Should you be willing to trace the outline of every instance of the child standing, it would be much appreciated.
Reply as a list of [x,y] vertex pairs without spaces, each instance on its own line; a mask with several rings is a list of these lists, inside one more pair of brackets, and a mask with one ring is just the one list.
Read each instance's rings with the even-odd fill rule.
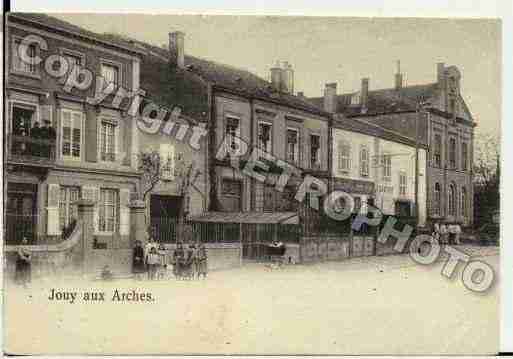
[[156,249],[154,247],[150,249],[150,251],[147,256],[148,274],[148,280],[154,280],[156,276],[156,273],[157,267],[159,263],[159,256]]

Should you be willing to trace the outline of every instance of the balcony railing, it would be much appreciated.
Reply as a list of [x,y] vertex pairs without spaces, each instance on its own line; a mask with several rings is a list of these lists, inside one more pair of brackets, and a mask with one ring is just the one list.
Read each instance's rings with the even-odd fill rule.
[[55,162],[56,152],[56,144],[54,140],[41,139],[37,139],[27,136],[11,135],[8,136],[8,152],[10,160],[19,161],[25,163],[49,164]]

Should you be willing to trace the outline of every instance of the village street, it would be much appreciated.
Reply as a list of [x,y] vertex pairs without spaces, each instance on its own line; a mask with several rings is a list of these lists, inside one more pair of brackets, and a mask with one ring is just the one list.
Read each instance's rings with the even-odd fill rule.
[[[159,354],[182,353],[252,353],[265,354],[288,353],[361,354],[493,354],[499,350],[499,292],[498,279],[499,247],[466,247],[466,252],[489,263],[496,272],[496,283],[488,293],[477,294],[469,291],[461,282],[461,264],[452,280],[440,275],[442,262],[427,267],[416,264],[406,255],[361,258],[311,265],[288,266],[280,270],[271,270],[262,264],[249,264],[241,268],[210,273],[206,281],[184,281],[136,282],[126,278],[109,282],[93,282],[72,284],[48,279],[45,283],[34,283],[31,290],[8,287],[5,300],[5,348],[8,353],[96,354],[103,353]],[[115,289],[124,292],[150,293],[154,301],[111,301]],[[73,305],[68,301],[58,302],[47,300],[51,289],[78,292]],[[80,297],[87,290],[105,291],[105,301],[85,303]]]

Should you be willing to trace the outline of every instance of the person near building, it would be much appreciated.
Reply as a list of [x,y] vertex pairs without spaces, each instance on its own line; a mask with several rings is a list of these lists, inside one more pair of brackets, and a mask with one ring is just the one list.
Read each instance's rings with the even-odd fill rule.
[[443,244],[448,244],[449,240],[449,235],[447,225],[444,223],[443,222],[440,226],[440,230],[441,242]]
[[30,152],[32,156],[42,157],[42,151],[41,144],[39,141],[41,138],[41,130],[40,125],[38,121],[35,121],[30,131],[30,138],[34,140],[30,145]]
[[197,278],[199,279],[200,275],[202,275],[204,279],[206,279],[208,270],[207,254],[207,250],[204,243],[200,242],[198,246],[197,256],[196,261],[197,259]]
[[178,279],[182,277],[181,276],[182,267],[185,257],[183,246],[181,242],[178,242],[173,254],[173,258],[172,262],[173,266],[173,272],[174,276]]
[[145,267],[144,258],[145,257],[144,252],[141,241],[140,240],[136,240],[135,246],[133,250],[133,263],[132,268],[135,279],[141,279],[142,275],[145,271]]
[[439,244],[441,239],[440,232],[440,226],[438,222],[435,222],[433,227],[433,231],[432,235],[435,240],[436,240]]
[[152,247],[149,252],[147,256],[147,261],[146,259],[148,270],[148,280],[155,280],[156,278],[157,269],[159,264],[159,256],[155,247]]
[[157,275],[158,279],[163,279],[166,277],[167,267],[167,250],[164,244],[160,242],[157,252],[159,256],[159,262],[158,271]]
[[28,242],[25,236],[21,244],[18,249],[17,254],[17,258],[15,268],[15,282],[25,287],[31,282],[31,254],[28,248]]

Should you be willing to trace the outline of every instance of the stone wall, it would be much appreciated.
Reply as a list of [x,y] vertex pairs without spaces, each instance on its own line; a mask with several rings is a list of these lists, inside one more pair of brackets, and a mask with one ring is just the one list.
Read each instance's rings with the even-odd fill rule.
[[[30,245],[26,246],[31,253],[31,260],[32,276],[34,279],[51,276],[62,276],[75,275],[81,273],[82,267],[83,253],[81,244],[82,232],[80,226],[76,226],[76,228],[67,240],[58,244],[46,245]],[[6,245],[4,248],[4,276],[8,281],[14,279],[15,265],[17,258],[18,245]]]

